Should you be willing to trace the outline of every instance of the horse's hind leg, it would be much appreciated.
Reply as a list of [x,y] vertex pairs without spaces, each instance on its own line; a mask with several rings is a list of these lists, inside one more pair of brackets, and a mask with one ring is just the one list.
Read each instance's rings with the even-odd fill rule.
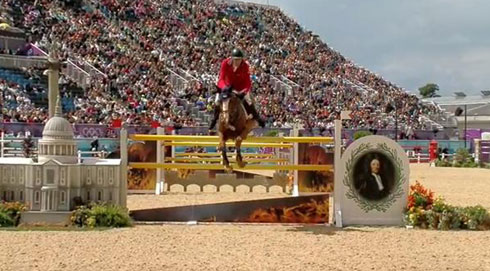
[[242,168],[246,165],[246,162],[244,162],[241,153],[241,146],[243,139],[241,137],[237,137],[236,142],[235,140],[236,154],[236,160],[239,167]]

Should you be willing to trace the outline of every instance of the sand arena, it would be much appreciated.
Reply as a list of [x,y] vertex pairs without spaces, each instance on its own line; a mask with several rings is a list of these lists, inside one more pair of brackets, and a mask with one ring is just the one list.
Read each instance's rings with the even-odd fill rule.
[[[3,242],[0,251],[0,270],[214,270],[490,270],[490,236],[489,232],[410,230],[398,227],[350,227],[342,229],[320,226],[236,225],[215,224],[194,226],[178,225],[144,225],[131,228],[102,231],[67,232],[45,231],[0,231],[0,238]],[[490,209],[490,171],[482,169],[430,168],[426,165],[411,165],[411,182],[418,180],[427,187],[446,198],[449,203],[461,205],[480,204]],[[133,209],[231,201],[269,197],[283,196],[283,194],[254,194],[233,193],[177,194],[161,196],[142,195],[131,195],[128,199],[128,208]]]

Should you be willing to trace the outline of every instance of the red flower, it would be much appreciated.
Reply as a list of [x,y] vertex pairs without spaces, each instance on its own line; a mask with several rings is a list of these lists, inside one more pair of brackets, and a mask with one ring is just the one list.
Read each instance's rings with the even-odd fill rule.
[[410,186],[410,191],[407,204],[407,209],[409,209],[413,207],[421,207],[426,210],[431,209],[434,201],[434,193],[431,191],[422,186],[417,180],[415,184]]

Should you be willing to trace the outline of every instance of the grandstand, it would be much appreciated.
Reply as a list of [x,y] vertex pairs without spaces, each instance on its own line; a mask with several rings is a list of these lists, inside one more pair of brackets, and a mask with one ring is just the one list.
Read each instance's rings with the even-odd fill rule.
[[[417,98],[379,76],[353,63],[321,41],[314,33],[307,31],[276,7],[221,1],[161,1],[91,0],[76,2],[23,0],[2,2],[2,12],[10,15],[11,24],[24,31],[24,38],[30,42],[16,48],[3,46],[14,37],[2,36],[1,52],[14,58],[44,56],[49,52],[49,43],[58,42],[61,46],[61,58],[67,63],[63,71],[65,80],[77,85],[65,90],[64,110],[72,123],[111,124],[116,118],[133,125],[186,126],[204,126],[208,123],[219,60],[227,57],[233,46],[240,46],[246,51],[252,70],[255,98],[270,127],[291,127],[298,122],[305,127],[330,128],[342,109],[354,112],[349,126],[357,128],[393,129],[396,123],[403,129],[432,129],[436,123],[432,120],[442,112],[432,104],[424,104]],[[30,98],[29,106],[21,107],[12,106],[11,101],[21,99],[28,83],[14,81],[17,71],[2,69],[0,78],[9,83],[16,83],[9,95],[9,109],[3,111],[3,118],[14,122],[45,122],[47,113],[43,104]],[[0,68],[5,68],[6,61],[1,60]],[[6,93],[2,88],[3,104]],[[8,68],[22,69],[22,65]]]
[[467,124],[467,129],[490,129],[490,91],[481,91],[481,95],[467,95],[463,92],[456,92],[453,96],[439,97],[424,99],[424,102],[433,104],[441,110],[437,120],[446,127],[456,127],[460,130],[464,129],[464,122],[465,114],[466,112]]

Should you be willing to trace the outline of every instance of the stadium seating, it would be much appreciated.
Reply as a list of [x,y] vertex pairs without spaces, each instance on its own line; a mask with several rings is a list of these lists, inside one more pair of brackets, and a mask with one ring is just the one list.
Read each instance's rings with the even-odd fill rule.
[[[422,104],[416,97],[369,71],[356,65],[321,41],[316,35],[303,29],[300,25],[277,9],[269,9],[252,5],[218,4],[213,1],[185,1],[181,0],[163,1],[91,0],[82,8],[67,7],[56,1],[8,1],[17,13],[15,23],[33,37],[36,45],[47,51],[50,37],[55,37],[62,43],[62,57],[80,63],[88,63],[107,77],[91,81],[91,86],[73,101],[75,111],[69,116],[71,121],[86,123],[110,123],[113,118],[121,118],[128,124],[148,124],[156,120],[162,125],[205,125],[209,119],[209,113],[220,60],[228,56],[231,48],[238,46],[243,48],[251,65],[255,98],[270,127],[289,127],[298,122],[307,127],[329,128],[342,109],[353,110],[351,126],[381,129],[394,127],[395,116],[402,128],[421,129],[428,121],[421,116],[430,116],[438,112],[438,107]],[[385,113],[387,106],[394,106],[396,110]]]

